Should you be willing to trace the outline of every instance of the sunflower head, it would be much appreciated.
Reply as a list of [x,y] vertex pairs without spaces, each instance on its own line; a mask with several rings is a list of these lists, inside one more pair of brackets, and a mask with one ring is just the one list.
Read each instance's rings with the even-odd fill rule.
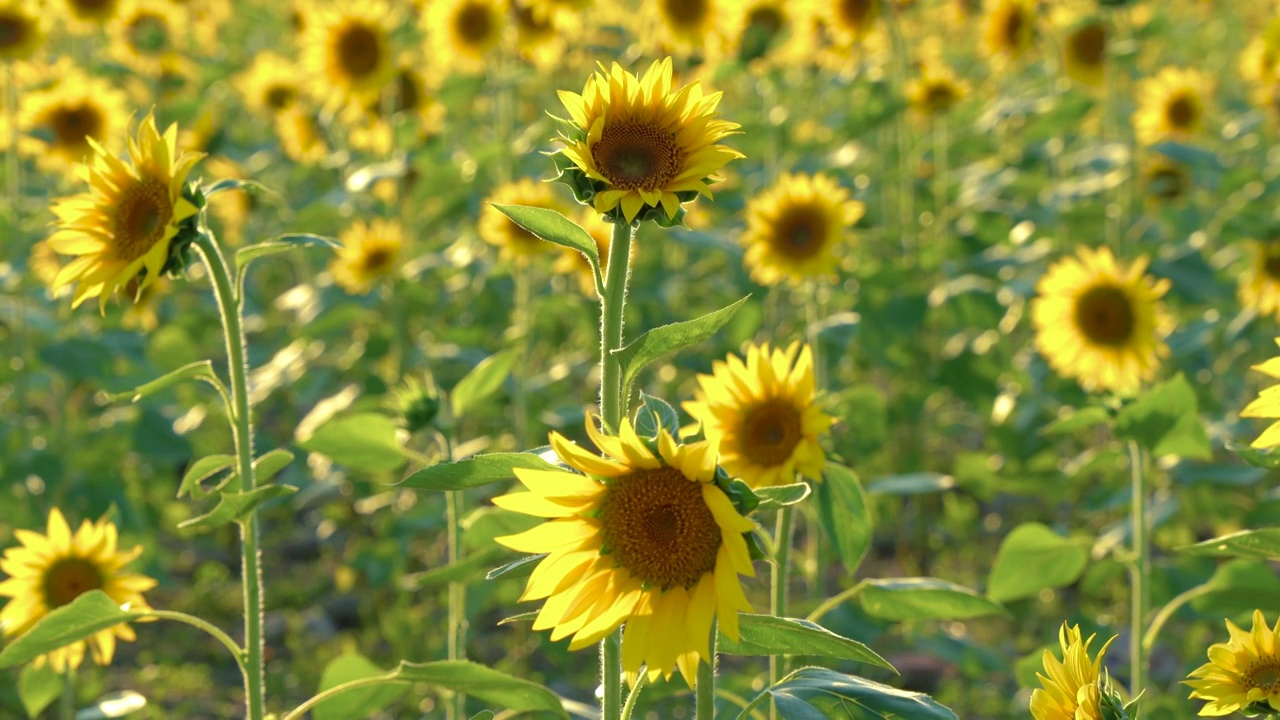
[[185,37],[181,29],[189,26],[189,16],[184,7],[155,0],[123,0],[121,8],[111,23],[112,50],[123,63],[137,72],[154,77],[161,77],[175,73],[181,65],[181,42]]
[[682,204],[702,194],[710,196],[708,184],[718,179],[715,174],[729,162],[742,154],[717,142],[736,131],[739,125],[714,117],[722,93],[704,94],[699,82],[674,90],[671,58],[654,62],[639,79],[616,63],[590,76],[582,94],[560,90],[560,97],[571,117],[561,121],[563,148],[553,156],[562,181],[571,186],[579,202],[590,203],[614,222],[632,223],[652,219],[664,226],[679,223]]
[[423,17],[435,65],[469,72],[480,72],[484,70],[484,61],[501,42],[506,16],[505,0],[436,0],[431,3]]
[[267,115],[274,115],[296,105],[303,93],[303,85],[300,70],[295,63],[272,51],[262,51],[255,56],[249,69],[235,78],[235,83],[249,109]]
[[73,307],[93,296],[99,297],[102,311],[112,293],[137,279],[136,289],[140,292],[165,272],[178,272],[187,266],[190,246],[198,235],[198,213],[205,201],[198,184],[186,184],[186,177],[201,155],[176,149],[177,125],[171,125],[162,135],[158,130],[152,113],[139,124],[136,138],[129,138],[128,163],[90,140],[95,156],[80,172],[89,184],[89,192],[55,201],[51,208],[58,219],[48,245],[60,254],[77,256],[61,270],[54,284],[59,287],[78,283],[73,298]]
[[714,362],[712,375],[698,375],[700,387],[695,400],[684,404],[685,410],[700,423],[708,441],[717,447],[721,464],[729,474],[740,478],[753,488],[793,483],[798,473],[815,479],[820,476],[825,460],[819,437],[832,426],[833,418],[822,410],[816,400],[812,350],[796,342],[784,350],[765,346],[748,346],[745,359],[732,354],[723,362]]
[[73,33],[82,34],[102,30],[115,16],[119,10],[120,0],[61,0],[56,3],[67,26]]
[[867,36],[874,27],[875,22],[882,13],[882,0],[822,0],[819,11],[821,19],[829,30],[833,32],[837,41],[842,44],[859,41]]
[[1213,644],[1208,650],[1209,662],[1193,671],[1183,683],[1193,688],[1189,698],[1209,701],[1198,713],[1202,716],[1224,716],[1236,713],[1273,715],[1280,714],[1280,620],[1273,626],[1269,626],[1261,610],[1254,610],[1251,631],[1245,632],[1229,619],[1225,621],[1229,636],[1228,642]]
[[1036,15],[1034,3],[1029,0],[990,0],[985,20],[984,45],[987,54],[993,58],[1004,62],[1015,61],[1027,53],[1034,45]]
[[968,84],[958,78],[950,68],[936,63],[928,63],[922,66],[920,76],[907,83],[906,92],[909,105],[916,114],[923,117],[930,117],[944,115],[967,96],[969,91]]
[[748,201],[746,209],[747,227],[740,240],[746,248],[744,259],[755,282],[771,285],[786,281],[796,282],[833,275],[839,263],[839,254],[850,239],[849,230],[864,214],[864,204],[849,198],[849,193],[832,178],[821,173],[813,176],[784,173],[775,184]]
[[19,140],[19,148],[25,154],[35,157],[42,169],[63,174],[69,179],[75,179],[78,166],[93,154],[90,138],[105,147],[115,149],[119,129],[127,120],[127,97],[106,80],[90,76],[65,59],[51,67],[58,79],[46,87],[23,94],[17,125],[24,135]]
[[1062,50],[1064,70],[1069,77],[1079,83],[1094,87],[1100,87],[1105,79],[1107,44],[1107,30],[1103,20],[1096,18],[1090,18],[1078,23],[1069,31],[1064,39]]
[[330,151],[325,130],[316,111],[307,107],[295,106],[276,114],[273,119],[273,128],[285,155],[293,161],[308,165],[317,164],[328,156]]
[[1249,241],[1247,250],[1251,260],[1248,270],[1240,277],[1238,287],[1238,296],[1242,305],[1264,316],[1280,317],[1280,238],[1274,238],[1269,242]]
[[1184,198],[1191,190],[1193,181],[1189,170],[1185,165],[1163,155],[1157,155],[1144,166],[1142,175],[1148,197],[1153,201],[1159,203],[1170,203]]
[[497,506],[549,520],[529,531],[496,539],[501,544],[521,552],[547,553],[532,574],[521,600],[545,600],[533,629],[552,630],[552,641],[571,636],[570,650],[586,648],[625,623],[622,652],[623,670],[634,679],[643,671],[653,680],[679,671],[692,686],[699,662],[710,662],[710,637],[715,619],[725,636],[738,638],[737,612],[749,609],[738,575],[754,576],[750,538],[753,527],[723,471],[717,469],[715,453],[708,443],[678,444],[667,427],[640,435],[630,421],[622,421],[617,437],[603,434],[589,417],[586,431],[603,456],[574,444],[556,432],[549,439],[560,461],[574,471],[515,470],[525,490],[494,498]]
[[22,0],[2,0],[0,4],[0,61],[27,60],[40,48],[45,39],[44,22],[36,4]]
[[376,281],[392,275],[398,267],[403,243],[403,229],[397,221],[375,219],[368,224],[358,219],[339,236],[342,245],[331,262],[330,269],[337,284],[349,294],[366,294],[372,290]]
[[391,34],[397,23],[397,15],[384,0],[358,0],[357,2],[337,4],[320,9],[312,14],[300,39],[305,64],[318,86],[327,88],[326,107],[335,108],[350,103],[360,104],[376,98],[393,75],[395,66],[390,40]]
[[483,240],[497,248],[504,259],[523,262],[530,257],[549,251],[552,247],[513,221],[495,207],[495,205],[522,205],[554,210],[563,214],[568,210],[567,204],[562,202],[549,184],[526,177],[495,188],[482,205],[478,231]]
[[1203,130],[1210,85],[1207,76],[1196,70],[1165,67],[1153,78],[1149,78],[1141,82],[1138,89],[1138,107],[1133,116],[1133,123],[1138,140],[1147,146],[1168,139],[1186,138]]
[[1145,275],[1147,258],[1140,258],[1127,266],[1116,259],[1106,247],[1095,250],[1080,246],[1076,256],[1063,259],[1051,267],[1037,286],[1037,296],[1032,305],[1032,317],[1036,332],[1036,346],[1049,364],[1059,375],[1075,379],[1087,390],[1101,390],[1130,395],[1138,390],[1142,382],[1153,379],[1159,369],[1161,358],[1168,356],[1169,350],[1163,339],[1173,326],[1160,301],[1170,286],[1169,280],[1156,281]]
[[440,392],[432,376],[428,371],[406,378],[394,391],[394,404],[393,409],[399,417],[402,425],[412,434],[432,427],[439,416],[442,405]]
[[1110,716],[1104,713],[1104,706],[1115,701],[1108,682],[1102,677],[1101,667],[1103,658],[1114,637],[1102,645],[1095,658],[1090,657],[1089,648],[1096,636],[1092,635],[1084,639],[1078,626],[1069,627],[1064,623],[1059,632],[1059,639],[1063,657],[1060,661],[1054,654],[1046,649],[1043,654],[1044,673],[1036,673],[1043,688],[1034,690],[1029,704],[1033,720],[1105,720]]
[[[55,508],[49,515],[46,534],[23,530],[14,532],[20,546],[6,550],[0,562],[0,572],[9,577],[0,583],[0,597],[10,598],[0,613],[0,625],[6,638],[20,636],[52,611],[69,603],[85,592],[99,590],[107,594],[115,603],[141,609],[149,608],[142,594],[156,585],[153,579],[125,569],[142,551],[141,545],[125,552],[118,549],[118,529],[105,518],[93,523],[85,520],[73,534],[61,512]],[[117,640],[134,641],[134,632],[126,623],[100,631],[88,639],[69,645],[36,659],[36,667],[47,663],[59,672],[80,666],[88,649],[95,663],[107,666],[112,660]]]

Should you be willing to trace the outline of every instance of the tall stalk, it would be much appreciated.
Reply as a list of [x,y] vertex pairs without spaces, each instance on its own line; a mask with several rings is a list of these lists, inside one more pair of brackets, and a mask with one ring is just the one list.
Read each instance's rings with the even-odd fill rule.
[[710,647],[710,654],[705,662],[699,662],[697,666],[695,689],[695,720],[714,720],[715,708],[715,675],[716,653],[717,623],[713,622],[711,630]]
[[1131,534],[1133,549],[1132,564],[1130,568],[1131,586],[1130,650],[1131,656],[1131,679],[1130,694],[1135,696],[1146,688],[1146,660],[1143,639],[1146,628],[1146,612],[1148,605],[1150,563],[1146,513],[1145,460],[1141,448],[1133,441],[1129,441],[1128,450],[1131,472],[1132,493],[1131,506]]
[[[233,436],[236,453],[236,469],[242,492],[250,492],[256,487],[253,464],[253,441],[245,353],[246,343],[241,316],[243,298],[237,297],[227,264],[218,245],[206,230],[198,235],[195,245],[210,274],[222,321],[228,361],[228,372],[231,379]],[[245,686],[247,719],[263,720],[265,713],[263,647],[262,623],[263,619],[263,584],[259,554],[259,525],[256,510],[241,523],[242,573],[245,622]]]

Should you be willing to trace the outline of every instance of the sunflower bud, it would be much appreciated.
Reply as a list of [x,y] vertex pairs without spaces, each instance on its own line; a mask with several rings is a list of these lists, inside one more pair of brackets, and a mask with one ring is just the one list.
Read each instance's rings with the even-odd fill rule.
[[441,406],[440,394],[431,376],[425,372],[419,377],[409,377],[395,391],[395,409],[399,416],[404,427],[412,434],[431,427],[438,417]]

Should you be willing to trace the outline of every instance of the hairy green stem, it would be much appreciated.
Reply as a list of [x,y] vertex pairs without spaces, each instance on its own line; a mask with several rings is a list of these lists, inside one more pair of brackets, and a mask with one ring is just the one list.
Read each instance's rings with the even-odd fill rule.
[[381,685],[404,684],[412,684],[412,680],[405,678],[389,678],[384,675],[359,679],[338,685],[315,695],[287,714],[283,716],[282,720],[300,720],[305,717],[306,713],[321,703],[338,695],[361,688]]
[[517,447],[522,448],[528,447],[529,420],[528,415],[528,384],[527,371],[532,350],[532,284],[530,276],[532,270],[528,263],[523,261],[518,263],[514,269],[515,291],[514,323],[519,356],[513,367],[514,394],[513,401],[515,416],[516,438]]
[[622,720],[630,720],[642,690],[646,686],[648,677],[647,673],[640,673],[627,696],[622,712]]
[[1149,589],[1148,584],[1150,569],[1149,545],[1147,536],[1146,491],[1144,476],[1144,459],[1142,451],[1135,441],[1129,441],[1128,448],[1131,471],[1132,494],[1131,503],[1131,530],[1133,562],[1130,569],[1132,601],[1131,606],[1130,648],[1131,654],[1131,673],[1130,694],[1135,696],[1146,688],[1146,648],[1143,643]]
[[174,621],[186,624],[201,630],[215,638],[231,652],[241,670],[242,674],[246,672],[245,653],[243,649],[223,631],[216,626],[198,617],[179,612],[154,610],[145,610],[143,616],[157,619]]
[[75,673],[74,669],[67,667],[63,674],[59,708],[59,716],[61,720],[75,720],[77,713],[77,702],[75,688]]
[[[242,324],[242,298],[236,295],[227,264],[218,245],[207,231],[201,231],[195,244],[210,274],[220,311],[226,345],[232,394],[231,420],[237,459],[236,467],[242,491],[248,492],[256,488],[253,464],[253,441],[247,378],[246,342]],[[263,584],[259,553],[259,523],[256,510],[241,524],[242,569],[245,623],[245,665],[244,670],[247,719],[263,720],[265,712],[264,674],[262,625],[263,617]]]
[[697,666],[695,689],[695,720],[713,720],[715,713],[715,679],[717,623],[713,622],[711,630],[710,647],[710,655],[704,662],[700,661]]
[[816,623],[829,612],[845,602],[854,598],[861,593],[865,586],[865,582],[859,582],[858,584],[837,594],[827,599],[814,610],[806,617],[807,621]]
[[[466,630],[465,607],[465,588],[460,582],[451,582],[449,586],[448,605],[448,660],[461,660],[465,658],[465,640]],[[447,527],[450,565],[456,567],[461,563],[461,547],[460,518],[462,510],[462,491],[446,492],[447,510]],[[450,717],[460,720],[465,718],[465,696],[461,693],[456,693],[449,708]]]

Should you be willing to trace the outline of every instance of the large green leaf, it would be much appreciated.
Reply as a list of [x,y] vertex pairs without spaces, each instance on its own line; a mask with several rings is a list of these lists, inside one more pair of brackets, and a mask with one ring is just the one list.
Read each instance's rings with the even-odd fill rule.
[[626,346],[614,352],[622,368],[624,396],[629,397],[632,386],[640,371],[654,360],[709,338],[729,321],[737,310],[751,296],[749,295],[726,307],[707,314],[693,320],[674,323],[649,330]]
[[1115,427],[1118,437],[1134,440],[1157,456],[1174,455],[1198,459],[1209,459],[1212,455],[1208,437],[1198,411],[1198,404],[1194,390],[1184,376],[1180,373],[1173,378],[1154,387],[1121,411],[1117,417]]
[[509,374],[516,359],[515,350],[507,350],[495,354],[483,360],[458,382],[451,394],[453,415],[457,418],[463,417],[474,408],[479,406],[490,396],[500,388]]
[[[339,694],[316,705],[312,711],[313,720],[358,720],[385,708],[396,701],[408,691],[409,687],[406,683],[389,683],[356,688]],[[331,660],[325,667],[322,673],[319,690],[324,691],[352,681],[386,675],[386,671],[378,667],[360,654],[348,653]]]
[[38,668],[32,664],[24,667],[19,677],[17,690],[27,716],[33,720],[54,701],[60,697],[63,687],[63,676],[52,669],[51,665],[47,663]]
[[585,230],[560,213],[550,209],[526,206],[493,204],[493,206],[521,227],[543,240],[560,246],[576,250],[584,255],[590,264],[597,286],[601,285],[601,260],[599,256],[599,250],[593,237]]
[[235,259],[235,266],[238,274],[242,276],[246,267],[255,260],[271,255],[303,247],[324,247],[335,250],[342,247],[341,243],[332,237],[306,233],[293,233],[277,236],[271,240],[243,247],[236,252]]
[[1038,523],[1025,523],[1013,529],[1005,538],[998,552],[988,580],[987,594],[993,601],[1002,602],[1033,596],[1045,589],[1064,587],[1076,581],[1084,571],[1089,559],[1089,543],[1082,543],[1062,537],[1046,526]]
[[862,486],[857,476],[851,469],[833,462],[827,462],[823,472],[823,481],[816,485],[816,501],[823,527],[833,543],[846,571],[851,575],[857,571],[870,546],[873,531],[872,518]]
[[181,481],[177,497],[182,498],[185,494],[197,499],[202,499],[219,489],[234,476],[234,472],[224,478],[211,490],[206,490],[201,484],[206,480],[236,465],[236,459],[233,455],[217,454],[201,458],[190,464]]
[[403,450],[397,438],[397,424],[392,418],[376,413],[357,413],[332,419],[317,429],[311,437],[298,443],[306,450],[329,456],[336,462],[352,469],[374,472],[395,470],[402,466],[405,460]]
[[934,578],[894,578],[890,579],[867,579],[858,597],[865,611],[873,616],[889,620],[956,620],[1008,613],[1003,607],[973,590],[950,582]]
[[1280,580],[1265,561],[1254,559],[1236,559],[1222,564],[1202,587],[1203,592],[1190,602],[1198,612],[1224,617],[1231,617],[1260,608],[1280,607]]
[[797,670],[759,695],[737,716],[737,720],[751,720],[753,710],[772,698],[780,716],[789,720],[957,720],[956,714],[924,694],[902,690],[861,678],[822,668],[808,667]]
[[451,491],[468,489],[515,478],[514,469],[521,468],[535,470],[561,470],[558,466],[552,464],[531,453],[494,453],[475,456],[465,460],[435,465],[415,472],[399,483],[407,487],[440,491]]
[[1211,539],[1181,549],[1191,554],[1225,557],[1260,558],[1265,559],[1280,559],[1280,528],[1261,528],[1263,529],[1241,531]]
[[138,617],[137,613],[123,609],[101,590],[92,590],[81,595],[69,603],[52,611],[25,633],[17,638],[0,652],[0,669],[25,664],[44,654],[78,641],[86,639],[101,631]]
[[890,670],[894,669],[887,661],[862,643],[843,637],[807,620],[744,613],[739,615],[740,638],[736,642],[721,634],[718,641],[719,652],[731,655],[809,655],[856,661],[879,666]]
[[294,493],[298,489],[292,486],[275,484],[262,486],[249,491],[242,491],[227,489],[221,492],[218,504],[208,513],[177,523],[180,529],[210,530],[234,522],[242,522],[260,506],[268,501]]

